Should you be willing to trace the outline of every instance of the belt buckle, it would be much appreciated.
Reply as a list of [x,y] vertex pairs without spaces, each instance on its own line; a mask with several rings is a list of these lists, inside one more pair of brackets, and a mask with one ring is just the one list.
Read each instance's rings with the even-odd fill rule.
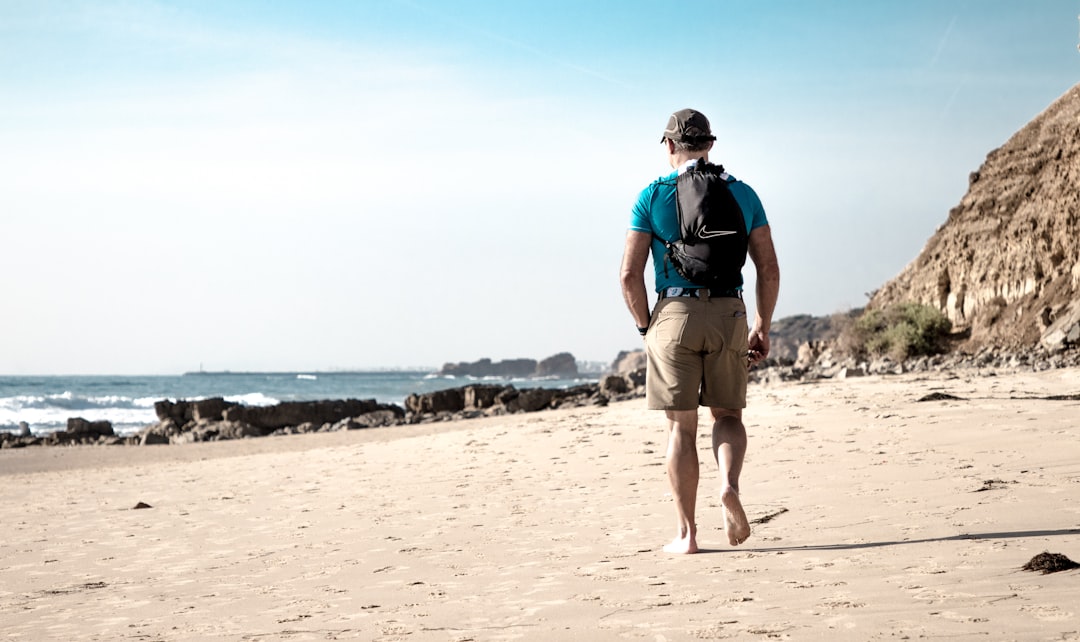
[[698,299],[704,302],[708,302],[710,299],[710,290],[707,288],[700,288],[696,290],[696,294]]

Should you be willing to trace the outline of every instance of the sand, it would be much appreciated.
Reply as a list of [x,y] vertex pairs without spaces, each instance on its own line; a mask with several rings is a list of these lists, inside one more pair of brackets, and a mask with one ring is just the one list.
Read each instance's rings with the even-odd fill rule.
[[[1048,551],[1080,559],[1080,402],[1040,398],[1080,393],[1080,370],[1061,370],[1038,374],[897,376],[753,386],[747,416],[750,446],[740,492],[754,531],[745,545],[731,548],[723,532],[715,466],[706,466],[698,509],[700,555],[668,555],[660,549],[673,536],[674,512],[663,468],[664,434],[660,413],[645,410],[643,401],[433,425],[180,446],[44,448],[0,452],[0,639],[7,640],[647,640],[853,640],[902,639],[1047,640],[1080,639],[1080,570],[1043,575],[1020,570],[1034,555]],[[963,399],[917,402],[935,391]],[[703,461],[710,457],[708,432],[698,440]]]

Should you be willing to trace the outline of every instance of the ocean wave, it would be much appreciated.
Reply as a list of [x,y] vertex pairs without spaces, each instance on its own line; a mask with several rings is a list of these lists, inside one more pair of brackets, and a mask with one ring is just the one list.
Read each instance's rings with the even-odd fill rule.
[[249,406],[272,406],[281,402],[277,399],[258,392],[223,397],[226,401],[231,402],[238,403]]
[[146,404],[141,400],[136,400],[129,397],[112,395],[98,396],[80,396],[68,391],[61,393],[41,396],[21,395],[12,397],[0,398],[0,411],[7,410],[39,410],[60,409],[68,411],[89,410],[104,408],[119,408],[152,407],[153,403]]
[[[146,397],[134,398],[117,395],[81,396],[68,391],[47,395],[22,395],[0,398],[0,430],[13,432],[19,429],[20,422],[26,422],[36,435],[66,429],[69,418],[80,417],[89,421],[110,421],[118,434],[129,434],[159,421],[154,406],[162,397]],[[226,401],[253,406],[269,406],[279,403],[278,399],[258,392],[225,397]],[[199,399],[185,399],[192,402]]]
[[77,416],[90,421],[110,421],[118,434],[126,434],[134,432],[141,428],[157,423],[157,417],[152,408],[117,408],[104,407],[93,409],[84,409],[75,414],[67,410],[59,408],[21,408],[16,413],[6,408],[0,408],[0,430],[16,432],[20,422],[26,422],[34,434],[42,434],[66,429],[69,418]]

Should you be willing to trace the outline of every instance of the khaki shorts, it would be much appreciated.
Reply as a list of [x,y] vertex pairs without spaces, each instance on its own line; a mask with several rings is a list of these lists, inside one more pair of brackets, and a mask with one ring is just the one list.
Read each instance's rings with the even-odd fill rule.
[[748,334],[745,303],[739,298],[717,298],[706,301],[685,297],[662,298],[655,307],[645,340],[647,357],[646,392],[648,408],[666,410],[691,410],[703,406],[728,409],[741,409],[746,407]]

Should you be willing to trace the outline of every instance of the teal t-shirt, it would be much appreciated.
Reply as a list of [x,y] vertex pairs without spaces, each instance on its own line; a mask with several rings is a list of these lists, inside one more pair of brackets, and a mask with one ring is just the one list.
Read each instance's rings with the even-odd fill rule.
[[[679,239],[679,229],[676,199],[676,181],[679,171],[674,171],[670,175],[656,179],[641,192],[632,210],[630,229],[653,235],[651,249],[655,275],[656,292],[671,287],[693,288],[698,286],[686,280],[670,264],[665,271],[664,258],[667,251],[664,243],[657,238],[673,241]],[[764,209],[757,195],[751,187],[729,176],[729,187],[742,211],[748,232],[768,224]]]

